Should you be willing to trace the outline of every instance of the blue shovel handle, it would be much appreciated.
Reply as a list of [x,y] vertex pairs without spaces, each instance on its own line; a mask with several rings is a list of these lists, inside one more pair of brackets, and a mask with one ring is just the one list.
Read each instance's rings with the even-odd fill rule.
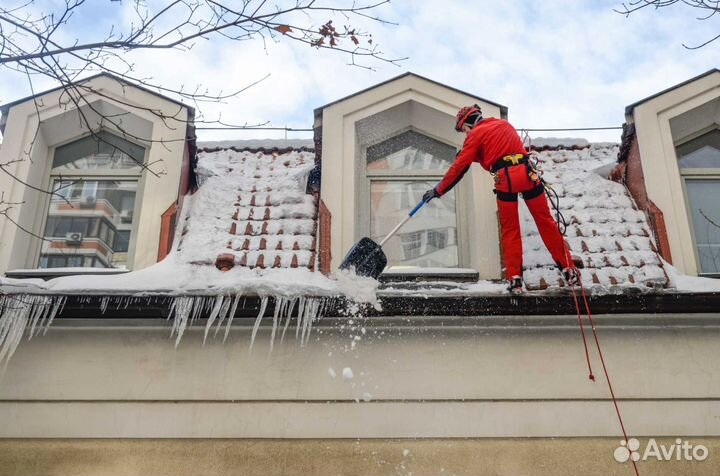
[[409,217],[413,217],[429,200],[426,200],[424,199],[419,202],[409,214]]

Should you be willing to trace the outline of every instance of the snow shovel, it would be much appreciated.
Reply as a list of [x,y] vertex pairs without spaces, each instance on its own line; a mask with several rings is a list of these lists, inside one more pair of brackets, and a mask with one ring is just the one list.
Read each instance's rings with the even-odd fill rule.
[[423,198],[415,207],[404,220],[397,225],[379,244],[367,237],[364,237],[350,249],[341,264],[339,268],[343,270],[348,269],[354,269],[357,275],[370,277],[377,279],[387,265],[387,258],[381,247],[411,218],[428,202]]

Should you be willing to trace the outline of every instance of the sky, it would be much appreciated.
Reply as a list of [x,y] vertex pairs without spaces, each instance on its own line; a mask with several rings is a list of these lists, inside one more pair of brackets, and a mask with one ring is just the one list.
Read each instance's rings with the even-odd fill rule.
[[[393,24],[381,24],[367,19],[351,20],[352,25],[372,33],[373,39],[386,58],[408,58],[395,64],[369,59],[362,62],[371,69],[349,65],[349,56],[334,51],[320,50],[282,38],[246,41],[214,39],[196,42],[190,51],[160,50],[131,52],[123,57],[135,65],[135,74],[169,87],[229,92],[268,77],[239,95],[221,103],[200,105],[204,120],[240,124],[266,123],[273,127],[312,128],[313,109],[409,71],[509,107],[509,120],[517,128],[570,128],[620,126],[624,121],[625,106],[719,66],[720,40],[696,51],[682,46],[699,44],[720,33],[720,18],[698,21],[696,12],[681,5],[657,10],[645,9],[626,18],[613,10],[623,8],[619,0],[556,0],[534,1],[512,0],[395,0],[378,8],[375,13]],[[133,19],[132,3],[128,1],[92,0],[58,35],[65,43],[101,37],[112,27],[127,26]],[[214,140],[312,137],[310,132],[237,131],[197,131],[200,140]],[[0,104],[31,95],[25,76],[0,67]],[[532,132],[531,137],[579,137],[594,141],[619,141],[620,130],[569,132]],[[58,1],[39,0],[33,8],[46,11]],[[48,80],[37,80],[35,91],[53,88],[54,84]],[[331,18],[327,14],[312,19],[317,26]],[[349,23],[343,17],[333,17],[336,24]],[[154,5],[165,3],[158,0],[147,0]],[[344,0],[333,0],[330,4],[341,5]]]

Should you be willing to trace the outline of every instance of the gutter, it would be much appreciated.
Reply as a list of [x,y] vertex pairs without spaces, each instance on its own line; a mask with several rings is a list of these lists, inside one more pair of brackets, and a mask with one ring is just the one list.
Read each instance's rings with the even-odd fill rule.
[[[572,318],[577,326],[577,317],[573,296],[568,294],[542,295],[529,295],[512,298],[504,295],[464,296],[435,296],[383,295],[379,293],[382,309],[377,311],[368,305],[359,306],[354,302],[338,297],[317,297],[325,300],[323,321],[335,318],[345,320],[350,316],[383,322],[390,320],[402,320],[413,326],[428,319],[441,317],[440,321],[457,319],[474,325],[493,316],[519,316],[519,320],[534,323],[547,322],[547,316]],[[592,295],[588,298],[593,315],[605,314],[619,316],[638,315],[638,319],[644,322],[676,322],[676,315],[691,315],[708,314],[711,321],[720,323],[720,293],[676,293],[664,292],[628,295]],[[165,295],[145,296],[131,296],[67,295],[65,304],[55,319],[106,319],[167,319],[174,297]],[[242,297],[234,316],[238,318],[257,318],[262,304],[262,298],[258,296]],[[274,310],[274,299],[270,298],[264,313],[264,317],[272,317]],[[209,309],[198,317],[206,319]]]

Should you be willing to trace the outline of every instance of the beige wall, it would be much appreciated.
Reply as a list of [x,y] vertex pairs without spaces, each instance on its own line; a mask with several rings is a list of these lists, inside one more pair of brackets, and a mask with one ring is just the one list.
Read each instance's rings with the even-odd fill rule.
[[[520,318],[516,321],[485,316],[480,319],[434,318],[412,325],[403,319],[362,323],[366,331],[339,328],[340,322],[328,320],[317,325],[308,344],[301,348],[293,336],[269,352],[270,327],[262,325],[251,354],[249,349],[252,320],[236,322],[225,344],[211,337],[203,347],[203,327],[192,327],[176,349],[165,321],[58,320],[46,335],[22,342],[0,380],[0,438],[461,438],[538,437],[617,437],[620,433],[599,362],[591,347],[597,383],[588,380],[576,318]],[[716,315],[699,320],[674,316],[670,323],[661,315],[645,316],[597,316],[598,332],[629,433],[646,436],[720,436],[720,381],[717,377],[719,327],[713,324]],[[353,379],[343,379],[343,368],[352,368]],[[362,338],[352,345],[355,334]]]
[[[359,209],[358,197],[360,145],[357,140],[357,124],[363,120],[409,102],[426,107],[441,114],[432,116],[418,112],[414,113],[408,124],[418,130],[460,148],[465,136],[453,132],[454,118],[460,107],[477,102],[481,106],[486,117],[501,117],[499,107],[412,75],[408,75],[377,87],[325,108],[322,113],[322,197],[332,215],[331,236],[332,267],[336,270],[347,252],[362,235],[358,227],[356,214]],[[470,247],[469,267],[477,269],[482,279],[500,278],[500,263],[496,211],[491,177],[477,165],[472,167],[464,181],[470,185],[465,196],[473,205],[467,218],[468,234],[474,238]],[[378,138],[386,131],[378,131]]]
[[[129,266],[133,269],[143,268],[156,261],[160,230],[160,216],[177,198],[188,115],[187,109],[157,96],[130,86],[121,87],[115,80],[105,77],[91,79],[92,87],[98,93],[86,95],[87,101],[110,115],[125,111],[130,113],[122,118],[123,126],[134,135],[148,139],[145,143],[134,138],[129,139],[146,147],[146,163],[154,163],[152,170],[164,172],[158,177],[144,171],[138,187],[138,198],[143,201],[133,224],[135,247],[131,247]],[[34,101],[28,101],[12,107],[8,115],[0,157],[0,161],[5,162],[20,158],[25,159],[7,168],[18,179],[42,190],[49,189],[50,163],[55,146],[71,141],[87,132],[72,107],[61,104],[59,91],[38,97],[40,106],[39,121]],[[24,227],[36,234],[41,234],[45,210],[49,198],[47,194],[36,191],[3,173],[0,177],[0,188],[5,194],[5,200],[24,204],[15,208],[10,216]],[[39,250],[39,240],[31,237],[7,220],[0,220],[0,272],[20,268],[30,268],[36,266]],[[157,110],[176,118],[163,121],[147,109]],[[26,158],[24,152],[29,150],[37,129],[38,133],[32,148],[32,162]],[[87,111],[91,124],[99,120],[98,114]],[[128,103],[145,109],[137,109],[121,103]],[[105,122],[105,126],[109,131],[114,129]]]
[[663,212],[674,266],[686,274],[697,275],[698,267],[692,234],[692,226],[687,210],[682,180],[679,171],[675,149],[675,140],[681,140],[693,131],[688,129],[688,123],[676,128],[676,133],[674,138],[671,122],[691,110],[702,107],[720,97],[720,73],[716,72],[666,93],[636,106],[630,119],[635,123],[641,158],[648,196]]

